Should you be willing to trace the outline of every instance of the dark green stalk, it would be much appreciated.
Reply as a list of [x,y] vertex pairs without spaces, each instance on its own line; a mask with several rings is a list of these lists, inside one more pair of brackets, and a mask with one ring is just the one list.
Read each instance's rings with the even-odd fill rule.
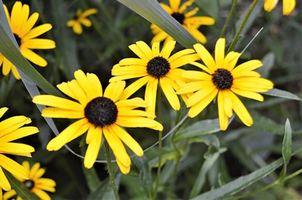
[[254,0],[248,11],[241,24],[235,35],[233,40],[228,49],[227,52],[229,52],[233,49],[239,38],[240,34],[244,27],[250,15],[254,9],[254,8],[258,2],[260,0]]
[[110,181],[115,197],[116,200],[120,200],[119,194],[118,194],[116,186],[114,177],[111,164],[110,149],[109,145],[108,145],[107,141],[103,142],[105,143],[105,151],[108,168],[109,176],[110,177]]
[[221,32],[219,37],[222,38],[227,27],[233,14],[234,13],[237,2],[237,0],[233,0],[231,9],[227,19]]
[[[158,141],[159,139],[158,147],[159,151],[158,160],[158,167],[157,172],[156,183],[153,196],[153,199],[156,199],[157,191],[159,185],[159,181],[161,169],[162,150],[162,131],[159,131],[159,136]],[[159,123],[163,124],[162,123],[162,116],[161,99],[161,89],[162,88],[158,87],[157,101],[158,117]]]

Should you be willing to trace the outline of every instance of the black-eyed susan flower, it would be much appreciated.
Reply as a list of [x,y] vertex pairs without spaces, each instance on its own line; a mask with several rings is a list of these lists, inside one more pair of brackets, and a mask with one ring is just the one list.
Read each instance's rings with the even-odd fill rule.
[[[47,200],[51,200],[50,196],[44,191],[52,192],[56,192],[55,191],[56,182],[54,180],[47,178],[42,178],[45,172],[45,170],[46,169],[40,168],[40,163],[35,163],[30,169],[30,165],[28,161],[23,161],[22,166],[28,170],[29,172],[29,179],[25,179],[17,177],[17,179],[21,182],[31,191],[37,195],[40,199]],[[3,195],[3,200],[7,200],[17,195],[17,194],[15,190],[10,190]],[[22,200],[21,196],[17,196],[15,200]]]
[[194,47],[201,59],[205,65],[195,62],[195,65],[206,72],[194,71],[187,71],[183,72],[182,76],[193,81],[188,83],[177,91],[178,94],[182,94],[195,92],[187,101],[187,105],[190,109],[188,115],[193,118],[203,111],[206,106],[217,96],[218,112],[221,130],[226,130],[228,125],[228,119],[232,116],[234,111],[245,125],[250,126],[253,124],[252,118],[244,105],[235,94],[245,97],[260,101],[263,101],[263,96],[257,92],[265,92],[268,90],[273,88],[273,83],[267,79],[261,78],[259,73],[252,71],[262,66],[262,62],[258,60],[251,60],[241,64],[236,67],[235,66],[241,54],[231,51],[225,57],[225,39],[223,37],[217,41],[215,49],[215,61],[209,52],[200,44],[195,44]]
[[[283,0],[283,15],[288,15],[292,12],[295,7],[296,3],[296,0]],[[264,9],[269,12],[273,10],[276,6],[279,0],[263,0],[265,1],[264,4]]]
[[[48,31],[52,28],[52,24],[43,24],[38,26],[34,28],[33,27],[37,21],[39,16],[36,12],[29,16],[30,9],[28,5],[24,4],[24,5],[18,0],[13,6],[10,16],[6,6],[4,5],[4,9],[9,23],[12,31],[19,46],[21,52],[23,56],[33,63],[39,66],[44,67],[47,65],[47,61],[43,58],[37,54],[30,49],[50,49],[55,48],[55,42],[49,39],[45,39],[35,38]],[[5,76],[11,71],[14,75],[16,79],[20,79],[20,76],[15,66],[0,53],[0,67],[2,64],[2,71]]]
[[[176,91],[180,86],[184,85],[186,80],[180,76],[184,70],[179,68],[198,59],[198,56],[193,49],[186,49],[178,52],[171,56],[170,56],[175,46],[176,42],[174,41],[169,41],[160,52],[159,42],[155,42],[152,46],[152,50],[144,41],[139,41],[133,44],[128,47],[140,58],[127,58],[123,59],[112,68],[112,75],[117,77],[114,77],[109,80],[111,82],[135,78],[140,78],[127,87],[123,93],[121,98],[126,99],[143,86],[146,85],[145,96],[145,100],[149,106],[145,109],[150,113],[155,114],[156,102],[158,83],[171,106],[175,110],[180,110],[180,102],[176,93]],[[182,94],[182,97],[186,102],[187,96]]]
[[82,25],[80,24],[86,25],[84,26],[89,27],[93,24],[92,23],[87,17],[98,12],[94,7],[83,12],[80,8],[79,10],[78,8],[76,16],[71,20],[68,21],[67,24],[68,27],[72,27],[74,32],[74,33],[78,34],[82,34],[83,30],[82,29]]
[[88,147],[85,155],[84,164],[85,168],[91,168],[96,160],[100,149],[103,136],[105,137],[115,156],[120,170],[125,174],[129,172],[131,163],[130,157],[127,153],[123,143],[127,145],[136,155],[140,156],[144,155],[141,146],[121,127],[147,127],[156,130],[162,130],[163,128],[161,124],[149,118],[154,116],[144,111],[135,109],[139,107],[147,107],[147,103],[140,98],[119,100],[125,86],[125,81],[114,82],[109,84],[103,93],[102,86],[98,78],[95,74],[88,73],[85,75],[80,69],[74,73],[75,79],[69,82],[65,82],[57,86],[63,93],[78,101],[78,102],[51,95],[44,95],[34,96],[33,103],[49,106],[42,111],[42,117],[59,118],[79,119],[64,130],[56,137],[49,142],[46,148],[50,151],[58,151],[62,146],[87,132],[86,141]]
[[[6,157],[5,154],[15,155],[22,156],[31,157],[31,153],[34,152],[34,148],[30,146],[25,144],[12,142],[12,141],[34,134],[38,132],[37,128],[32,126],[22,127],[23,125],[31,123],[31,119],[24,116],[15,116],[4,120],[0,122],[0,199],[2,199],[2,189],[6,191],[11,190],[11,186],[6,177],[3,170],[3,168],[15,176],[24,179],[28,179],[29,173],[28,169],[25,168],[10,158]],[[5,108],[0,108],[0,119],[8,109],[4,107]]]
[[[202,43],[206,43],[207,41],[206,37],[198,30],[201,25],[212,25],[216,22],[213,18],[204,16],[193,16],[198,12],[199,8],[197,8],[197,7],[193,10],[186,12],[188,6],[191,6],[194,1],[195,0],[189,0],[180,6],[181,0],[169,0],[170,6],[169,6],[165,4],[161,3],[161,6],[175,19],[190,33],[200,42]],[[165,43],[171,40],[175,40],[173,38],[154,24],[151,24],[151,29],[154,35],[155,35],[152,40],[151,43],[152,44],[157,41],[161,42],[161,41],[165,40]]]

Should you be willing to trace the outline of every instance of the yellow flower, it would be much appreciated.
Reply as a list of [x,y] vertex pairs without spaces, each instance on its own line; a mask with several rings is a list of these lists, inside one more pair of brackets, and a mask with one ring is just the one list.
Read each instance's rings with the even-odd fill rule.
[[65,82],[57,86],[63,93],[78,101],[78,102],[51,95],[44,95],[34,96],[33,103],[49,106],[42,111],[42,117],[59,118],[79,119],[64,130],[55,138],[50,141],[47,146],[47,150],[52,151],[58,151],[62,146],[83,134],[87,131],[86,142],[88,145],[84,161],[85,168],[91,168],[96,160],[98,155],[102,140],[103,134],[116,158],[120,170],[125,174],[129,172],[131,163],[130,158],[123,144],[124,142],[136,155],[140,156],[144,155],[141,146],[121,127],[146,127],[157,130],[163,130],[162,124],[148,118],[153,116],[143,110],[134,110],[139,107],[145,107],[148,105],[140,98],[135,98],[127,100],[120,100],[121,93],[123,92],[125,85],[124,81],[115,82],[108,85],[104,93],[100,81],[96,75],[88,73],[85,75],[80,69],[74,73],[75,79],[69,82]]
[[[23,161],[22,166],[28,170],[29,172],[29,179],[25,179],[17,177],[19,181],[23,183],[28,189],[34,193],[39,197],[44,200],[51,200],[50,196],[44,191],[52,192],[56,192],[55,191],[56,182],[54,180],[47,178],[41,178],[44,174],[46,169],[40,168],[40,163],[35,163],[30,169],[30,165],[28,161]],[[17,195],[16,191],[14,190],[10,190],[3,195],[3,200],[7,200],[16,195]],[[21,196],[17,196],[16,200],[22,200]]]
[[[32,126],[22,127],[23,125],[31,123],[31,119],[24,116],[15,116],[10,118],[9,118],[0,122],[0,199],[2,199],[2,189],[6,191],[11,190],[11,186],[8,181],[3,171],[3,168],[8,171],[16,177],[24,179],[28,179],[29,171],[16,162],[9,158],[3,154],[8,154],[22,156],[31,157],[31,153],[34,152],[34,148],[28,145],[24,144],[11,142],[11,141],[15,140],[34,134],[38,132],[37,128]],[[0,119],[9,108],[0,108]]]
[[[283,15],[288,15],[292,12],[295,7],[296,3],[296,0],[283,0]],[[279,0],[263,0],[265,1],[264,4],[264,9],[269,12],[275,8]]]
[[[4,9],[9,23],[12,31],[19,46],[21,52],[23,56],[33,63],[39,66],[44,67],[47,65],[47,61],[37,54],[30,49],[50,49],[55,48],[55,42],[51,40],[47,39],[38,39],[35,37],[39,36],[48,31],[52,28],[52,24],[43,24],[38,26],[34,28],[33,27],[38,20],[39,14],[35,12],[30,17],[29,14],[30,10],[28,5],[24,4],[24,5],[18,0],[13,6],[10,17],[6,6],[4,5]],[[15,66],[0,53],[0,66],[3,65],[2,71],[5,76],[11,71],[12,71],[16,79],[20,79],[20,76]]]
[[196,116],[218,95],[218,112],[221,130],[226,130],[228,125],[228,120],[233,114],[233,110],[245,125],[250,126],[253,124],[253,120],[244,105],[235,94],[245,97],[260,101],[263,101],[263,96],[256,92],[265,92],[268,90],[273,88],[273,83],[267,79],[261,78],[259,73],[252,71],[262,66],[261,60],[251,60],[241,64],[235,68],[235,66],[241,54],[233,51],[229,53],[225,56],[225,39],[221,38],[216,42],[215,53],[215,61],[209,52],[200,44],[195,44],[194,47],[205,65],[195,62],[195,65],[206,72],[192,71],[187,71],[182,74],[182,76],[191,80],[192,82],[188,83],[177,91],[178,94],[183,94],[191,92],[196,92],[191,96],[190,96],[187,102],[187,106],[191,107],[188,114],[192,118]]
[[85,25],[86,27],[90,27],[92,24],[90,20],[86,18],[90,15],[95,14],[98,12],[97,9],[93,8],[91,9],[89,9],[83,12],[82,11],[81,9],[78,9],[77,14],[74,18],[74,19],[68,21],[67,24],[68,27],[72,27],[74,32],[74,33],[78,34],[82,34],[82,28],[81,24]]
[[[128,47],[140,58],[127,58],[122,60],[112,68],[112,75],[117,77],[114,77],[109,80],[111,82],[142,77],[127,87],[123,93],[121,98],[126,99],[143,86],[146,85],[145,96],[145,100],[149,106],[145,109],[150,113],[155,114],[156,99],[158,83],[171,106],[174,110],[180,110],[180,102],[176,93],[176,91],[180,86],[184,85],[186,80],[181,77],[181,73],[185,70],[178,68],[184,65],[192,62],[198,59],[198,56],[193,49],[186,49],[178,52],[171,56],[171,53],[175,46],[176,41],[169,41],[160,52],[159,42],[155,42],[152,46],[152,50],[144,41],[140,41]],[[182,95],[182,98],[186,101],[188,95]]]
[[[180,7],[181,0],[169,0],[170,4],[170,6],[169,6],[165,4],[161,3],[161,6],[175,19],[190,33],[200,42],[202,43],[206,43],[207,41],[206,37],[197,29],[202,25],[212,25],[216,22],[213,18],[209,17],[193,16],[194,15],[198,12],[199,8],[195,8],[194,10],[184,13],[189,5],[190,7],[194,1],[195,0],[189,0],[185,3],[183,3]],[[152,44],[157,41],[161,42],[161,41],[165,40],[165,43],[169,41],[174,39],[165,32],[155,25],[153,23],[150,28],[151,28],[154,35],[155,35],[152,40],[151,43]]]

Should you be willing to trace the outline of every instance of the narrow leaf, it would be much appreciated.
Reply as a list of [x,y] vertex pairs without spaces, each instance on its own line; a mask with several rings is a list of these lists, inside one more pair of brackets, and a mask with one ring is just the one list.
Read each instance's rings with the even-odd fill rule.
[[296,95],[291,93],[287,91],[282,90],[274,88],[264,93],[263,94],[271,96],[283,98],[288,99],[300,101],[302,101],[302,99]]
[[40,198],[35,194],[27,189],[26,186],[17,179],[10,173],[4,169],[4,172],[11,185],[12,189],[13,189],[17,192],[18,196],[19,196],[23,199],[38,200],[40,200]]
[[168,14],[156,0],[117,0],[150,22],[154,24],[160,28],[181,44],[183,46],[187,48],[192,48],[194,44],[198,43],[196,39],[179,23],[169,14]]
[[236,193],[242,190],[251,184],[257,181],[266,176],[275,170],[283,163],[283,159],[281,158],[272,163],[253,172],[247,175],[241,177],[219,188],[211,190],[212,191],[207,192],[192,199],[190,200],[210,200],[227,199],[229,198]]
[[283,140],[282,151],[282,156],[284,164],[282,171],[281,171],[279,179],[281,180],[285,177],[287,169],[287,166],[290,160],[292,153],[292,131],[289,120],[287,118],[285,125],[285,131]]
[[208,172],[213,166],[216,161],[221,153],[225,152],[226,150],[224,147],[217,152],[211,155],[212,156],[207,156],[206,160],[204,162],[196,179],[190,194],[190,198],[192,198],[199,194],[206,180],[206,176]]
[[[215,119],[211,120],[203,120],[195,123],[185,128],[180,130],[175,134],[173,142],[177,142],[184,139],[193,137],[198,136],[210,134],[221,131],[220,130],[219,119]],[[234,114],[232,118],[230,118],[229,123],[233,120],[234,116]]]

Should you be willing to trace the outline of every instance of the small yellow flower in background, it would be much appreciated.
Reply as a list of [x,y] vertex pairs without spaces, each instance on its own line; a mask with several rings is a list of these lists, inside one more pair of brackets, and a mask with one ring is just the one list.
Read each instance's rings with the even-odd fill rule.
[[[7,7],[3,5],[9,23],[12,31],[19,46],[21,52],[23,56],[33,63],[39,66],[44,67],[47,65],[47,61],[43,58],[37,54],[30,49],[51,49],[55,48],[55,42],[51,40],[47,39],[41,39],[35,38],[48,31],[52,28],[52,24],[43,24],[38,26],[34,28],[33,27],[38,20],[39,14],[35,12],[30,17],[29,14],[30,10],[28,5],[24,4],[24,5],[18,0],[13,6],[10,17]],[[20,79],[20,76],[15,66],[0,53],[0,67],[2,64],[2,71],[5,76],[11,71],[12,71],[16,79]]]
[[[39,197],[44,200],[51,200],[50,196],[44,191],[52,192],[56,192],[55,191],[56,182],[54,180],[47,178],[41,178],[44,174],[46,169],[40,168],[40,163],[35,163],[30,169],[30,165],[28,161],[23,161],[22,166],[28,170],[29,172],[29,179],[18,178],[18,180],[24,184],[28,189],[34,193]],[[10,190],[3,195],[3,200],[7,200],[13,197],[17,194],[15,190]],[[21,196],[17,196],[16,200],[22,200]]]
[[[10,158],[6,157],[4,154],[16,155],[21,156],[31,157],[31,153],[34,152],[34,148],[26,144],[10,142],[39,132],[37,128],[32,126],[22,127],[23,125],[31,123],[31,119],[24,116],[14,116],[0,122],[0,199],[2,199],[2,189],[6,191],[11,190],[11,186],[6,177],[3,171],[3,168],[15,176],[24,179],[28,179],[29,175],[29,171],[25,168]],[[0,109],[0,119],[8,109],[4,107]]]
[[[292,12],[295,7],[296,3],[296,0],[283,0],[283,15],[288,15]],[[276,6],[279,0],[263,0],[265,1],[264,4],[264,9],[269,12],[273,10]]]
[[90,15],[95,14],[99,11],[97,9],[93,8],[91,9],[89,9],[83,12],[82,11],[81,9],[78,9],[77,14],[74,18],[74,19],[68,21],[67,24],[68,27],[72,27],[74,32],[74,33],[78,34],[82,34],[83,30],[82,29],[82,25],[80,24],[86,25],[84,26],[89,27],[93,24],[92,23],[89,19],[86,18]]
[[154,116],[144,111],[135,109],[141,107],[145,108],[148,104],[140,98],[136,98],[124,100],[119,100],[125,86],[125,81],[114,82],[109,84],[103,93],[102,86],[98,78],[95,74],[88,73],[85,75],[80,69],[74,73],[75,79],[69,82],[65,82],[57,86],[63,93],[78,101],[78,102],[51,95],[38,95],[33,98],[33,103],[49,106],[42,111],[42,117],[59,118],[79,119],[64,130],[56,137],[49,142],[46,148],[50,151],[57,151],[67,143],[82,135],[87,131],[86,142],[88,146],[85,156],[84,165],[87,168],[91,168],[96,161],[102,141],[103,135],[111,148],[116,158],[119,167],[123,174],[127,174],[130,170],[131,161],[123,143],[125,143],[136,155],[140,156],[144,155],[141,146],[121,127],[145,127],[157,130],[162,130],[163,128],[161,124],[149,118]]
[[[139,41],[128,47],[140,58],[125,58],[113,67],[112,74],[114,77],[109,80],[111,82],[135,78],[139,78],[139,79],[127,87],[123,93],[121,98],[126,99],[143,86],[146,85],[145,96],[145,100],[148,104],[147,111],[155,115],[156,100],[158,83],[171,106],[174,110],[180,110],[180,102],[176,93],[176,91],[180,86],[184,85],[186,80],[180,76],[184,70],[179,68],[198,59],[199,57],[193,49],[186,49],[178,52],[171,56],[170,56],[175,46],[176,42],[174,41],[170,41],[165,45],[161,51],[160,50],[159,42],[155,42],[152,46],[152,50],[144,41]],[[181,96],[186,102],[187,96],[186,94]]]
[[195,71],[187,71],[183,72],[182,76],[193,81],[188,83],[177,91],[178,94],[183,94],[195,92],[187,101],[187,106],[191,107],[188,114],[192,118],[196,116],[218,95],[218,112],[221,130],[226,130],[228,126],[228,120],[233,114],[233,110],[245,125],[250,126],[254,123],[249,113],[242,102],[235,94],[245,97],[260,101],[263,101],[263,96],[257,92],[265,92],[268,90],[273,88],[273,83],[267,79],[261,78],[259,73],[252,71],[262,66],[262,62],[259,60],[251,60],[241,64],[235,68],[235,66],[241,54],[233,51],[229,53],[225,56],[225,39],[222,38],[217,41],[215,49],[215,61],[209,52],[200,44],[195,44],[194,47],[205,65],[195,62],[194,64],[205,72]]
[[[194,1],[195,0],[189,0],[185,3],[183,3],[180,7],[181,0],[169,0],[170,6],[169,6],[165,4],[161,3],[161,6],[175,19],[190,33],[200,42],[202,43],[206,43],[207,41],[206,37],[197,29],[202,25],[213,25],[215,22],[214,18],[202,16],[192,16],[194,15],[198,12],[199,8],[195,8],[195,9],[191,11],[185,12],[188,6],[191,6]],[[165,32],[158,27],[152,23],[151,28],[154,35],[155,35],[151,42],[151,44],[152,44],[157,41],[161,42],[161,41],[165,40],[165,43],[169,41],[174,39]]]

